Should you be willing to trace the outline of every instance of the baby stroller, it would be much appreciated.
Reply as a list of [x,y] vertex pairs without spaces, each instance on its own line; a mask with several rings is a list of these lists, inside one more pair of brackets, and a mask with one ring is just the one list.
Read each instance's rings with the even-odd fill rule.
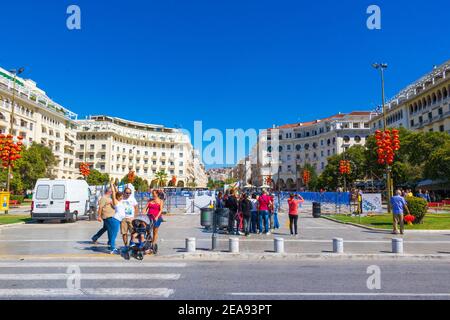
[[[146,215],[140,215],[134,219],[132,223],[133,225],[133,232],[131,241],[130,246],[126,247],[124,255],[125,259],[129,260],[131,256],[139,260],[143,260],[145,253],[151,253],[156,254],[158,249],[156,244],[152,245],[153,235],[153,223],[155,222]],[[133,238],[138,239],[133,243]]]

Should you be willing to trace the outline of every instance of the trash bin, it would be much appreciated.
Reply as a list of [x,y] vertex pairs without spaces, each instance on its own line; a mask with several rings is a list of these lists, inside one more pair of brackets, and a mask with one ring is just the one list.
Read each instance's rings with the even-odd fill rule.
[[321,214],[321,203],[319,202],[313,202],[312,205],[312,213],[314,218],[320,218]]
[[215,211],[217,222],[217,228],[220,229],[227,228],[228,226],[228,221],[229,209],[227,208],[219,208]]
[[214,210],[211,208],[201,208],[201,216],[200,214],[201,222],[201,226],[203,226],[207,228],[209,228],[213,226],[213,222]]
[[10,193],[8,192],[0,192],[0,211],[8,211],[9,209],[9,205]]

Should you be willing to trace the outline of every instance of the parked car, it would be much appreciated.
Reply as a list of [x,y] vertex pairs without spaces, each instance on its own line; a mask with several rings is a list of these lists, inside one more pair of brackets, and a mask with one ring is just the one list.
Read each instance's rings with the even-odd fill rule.
[[58,179],[39,179],[35,186],[32,199],[31,214],[32,219],[41,222],[48,220],[60,219],[63,222],[75,222],[79,215],[88,215],[90,198],[90,190],[86,181],[82,180]]

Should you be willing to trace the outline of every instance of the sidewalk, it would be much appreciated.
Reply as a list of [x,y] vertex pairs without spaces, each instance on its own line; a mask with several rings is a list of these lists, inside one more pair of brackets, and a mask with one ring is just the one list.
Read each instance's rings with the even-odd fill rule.
[[[341,224],[324,219],[313,219],[310,214],[302,213],[299,219],[299,237],[293,237],[289,235],[286,214],[280,215],[281,228],[271,235],[252,235],[247,238],[240,235],[240,253],[254,255],[273,255],[274,245],[272,240],[276,237],[285,238],[285,253],[299,255],[305,254],[314,255],[329,255],[332,251],[332,241],[334,237],[344,238],[344,249],[346,254],[370,255],[391,254],[391,239],[401,237],[387,232],[368,230],[353,226]],[[99,245],[91,245],[90,239],[102,225],[98,222],[79,221],[74,224],[47,223],[43,224],[27,224],[11,226],[0,230],[0,255],[93,255],[105,255],[109,252],[106,245],[107,239],[106,233],[101,239]],[[211,233],[200,226],[200,215],[170,215],[165,217],[166,222],[162,224],[160,231],[159,257],[181,255],[185,252],[185,238],[195,236],[198,253],[211,253]],[[450,231],[442,233],[406,233],[403,237],[405,254],[424,255],[450,255]],[[218,253],[228,254],[228,243],[230,236],[225,234],[218,234]],[[122,244],[122,240],[119,234],[116,241],[117,246]]]

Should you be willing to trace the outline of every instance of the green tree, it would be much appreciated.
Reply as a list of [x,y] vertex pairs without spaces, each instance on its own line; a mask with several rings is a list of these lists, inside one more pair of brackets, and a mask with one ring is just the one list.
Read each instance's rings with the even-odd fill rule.
[[[148,181],[138,176],[135,176],[133,182],[131,182],[137,192],[144,192],[148,191],[149,187]],[[130,183],[129,178],[128,180],[128,175],[125,175],[121,180],[122,183],[126,184]]]
[[446,179],[450,183],[449,178],[450,180],[450,138],[444,144],[432,151],[430,155],[428,160],[424,166],[424,175],[429,178],[438,180]]
[[[18,193],[28,189],[33,189],[38,178],[54,178],[52,171],[57,162],[56,158],[50,149],[42,144],[33,143],[28,147],[23,149],[21,158],[15,162],[15,167],[12,172],[13,176],[11,183],[11,191]],[[2,169],[0,175],[0,182],[6,186],[7,170]]]
[[159,171],[158,171],[155,175],[157,183],[159,187],[164,187],[167,183],[168,176],[166,172],[163,170]]
[[302,176],[304,170],[308,170],[310,173],[310,180],[308,184],[308,189],[311,190],[316,190],[318,187],[318,177],[316,169],[311,164],[307,163],[306,163],[300,171]]
[[238,181],[234,178],[228,178],[226,179],[225,179],[224,183],[228,185],[236,183]]
[[94,186],[102,185],[107,184],[110,180],[110,178],[108,174],[106,173],[102,173],[95,169],[91,170],[89,175],[86,180],[89,185]]

